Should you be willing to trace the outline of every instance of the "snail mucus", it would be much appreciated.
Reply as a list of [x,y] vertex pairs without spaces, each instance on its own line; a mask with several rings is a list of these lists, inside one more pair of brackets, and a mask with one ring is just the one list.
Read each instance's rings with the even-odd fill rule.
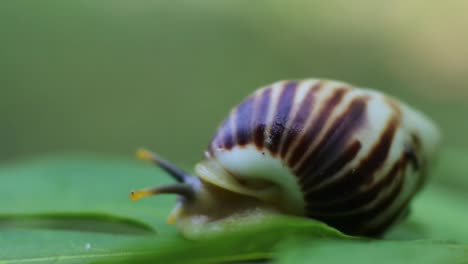
[[142,159],[152,161],[174,178],[178,183],[134,191],[130,195],[132,200],[157,194],[175,194],[179,196],[176,206],[169,217],[168,222],[177,224],[181,228],[191,225],[221,221],[240,214],[278,214],[305,217],[321,221],[347,234],[367,236],[379,236],[406,215],[411,200],[425,183],[429,166],[438,146],[440,135],[437,126],[420,112],[392,97],[371,89],[357,88],[339,81],[313,79],[280,81],[258,89],[232,109],[213,137],[202,161],[195,166],[195,176],[184,171],[153,153],[141,149],[137,155]]

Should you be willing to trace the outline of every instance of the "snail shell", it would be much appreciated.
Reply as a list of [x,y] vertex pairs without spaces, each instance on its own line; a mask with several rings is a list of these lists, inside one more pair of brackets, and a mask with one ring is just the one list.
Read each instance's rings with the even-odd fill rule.
[[[423,185],[427,176],[427,169],[439,143],[439,130],[430,120],[404,103],[374,90],[357,88],[343,82],[313,79],[297,81],[280,81],[257,90],[233,109],[214,135],[203,160],[195,168],[196,176],[177,176],[184,186],[154,189],[153,193],[179,193],[181,197],[170,219],[191,219],[183,224],[199,221],[201,216],[209,220],[216,220],[252,208],[266,208],[277,213],[308,217],[322,221],[348,234],[376,236],[381,234],[406,214],[409,202]],[[159,160],[158,164],[173,174],[166,163]]]
[[[410,200],[425,182],[427,167],[439,140],[439,134],[435,125],[420,113],[395,99],[373,90],[354,88],[343,82],[310,79],[301,81],[281,81],[256,91],[233,109],[216,133],[207,150],[205,164],[216,162],[240,184],[246,186],[248,190],[257,185],[256,196],[261,189],[258,184],[278,186],[284,210],[323,221],[347,233],[375,235],[382,232],[404,214]],[[209,174],[202,163],[196,168],[200,175],[206,175],[212,182],[229,189],[216,175]]]

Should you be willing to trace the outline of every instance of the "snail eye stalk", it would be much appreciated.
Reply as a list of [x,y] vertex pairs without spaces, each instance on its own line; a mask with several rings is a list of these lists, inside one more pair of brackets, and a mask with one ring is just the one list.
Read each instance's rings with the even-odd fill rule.
[[130,193],[130,198],[133,202],[142,198],[156,195],[161,194],[177,194],[187,199],[193,199],[195,195],[194,189],[188,184],[183,183],[174,184],[170,185],[160,186],[144,189],[137,190]]
[[136,155],[139,159],[152,162],[165,171],[171,175],[176,181],[181,183],[187,181],[187,179],[194,177],[168,161],[162,158],[158,155],[157,154],[152,152],[145,149],[140,149],[136,151]]

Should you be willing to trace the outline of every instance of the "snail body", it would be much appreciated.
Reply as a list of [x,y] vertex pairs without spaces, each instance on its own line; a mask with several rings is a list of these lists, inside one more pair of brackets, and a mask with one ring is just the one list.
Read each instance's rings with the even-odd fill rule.
[[280,81],[257,90],[232,109],[213,137],[205,154],[205,159],[195,166],[196,177],[189,175],[154,154],[144,151],[140,151],[140,157],[154,161],[178,180],[178,184],[137,191],[132,193],[133,199],[158,193],[176,193],[180,195],[177,205],[170,217],[170,222],[186,225],[222,220],[237,214],[248,214],[252,212],[265,212],[307,217],[322,221],[348,234],[371,236],[378,236],[406,214],[410,200],[421,188],[426,180],[428,167],[436,151],[440,136],[437,127],[422,114],[396,99],[374,90],[358,88],[337,81],[309,79],[298,81]]

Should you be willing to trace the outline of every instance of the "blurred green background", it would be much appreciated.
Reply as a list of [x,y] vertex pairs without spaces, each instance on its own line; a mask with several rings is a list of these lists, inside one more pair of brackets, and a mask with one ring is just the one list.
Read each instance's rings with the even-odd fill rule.
[[205,147],[219,124],[231,107],[257,87],[282,79],[316,77],[343,80],[357,85],[376,88],[396,96],[427,113],[442,126],[446,145],[468,148],[468,91],[466,87],[468,68],[468,1],[374,1],[368,0],[340,1],[115,1],[80,0],[76,1],[17,1],[0,2],[0,161],[51,153],[90,152],[131,156],[137,147],[145,146],[184,166],[190,166],[201,158]]

